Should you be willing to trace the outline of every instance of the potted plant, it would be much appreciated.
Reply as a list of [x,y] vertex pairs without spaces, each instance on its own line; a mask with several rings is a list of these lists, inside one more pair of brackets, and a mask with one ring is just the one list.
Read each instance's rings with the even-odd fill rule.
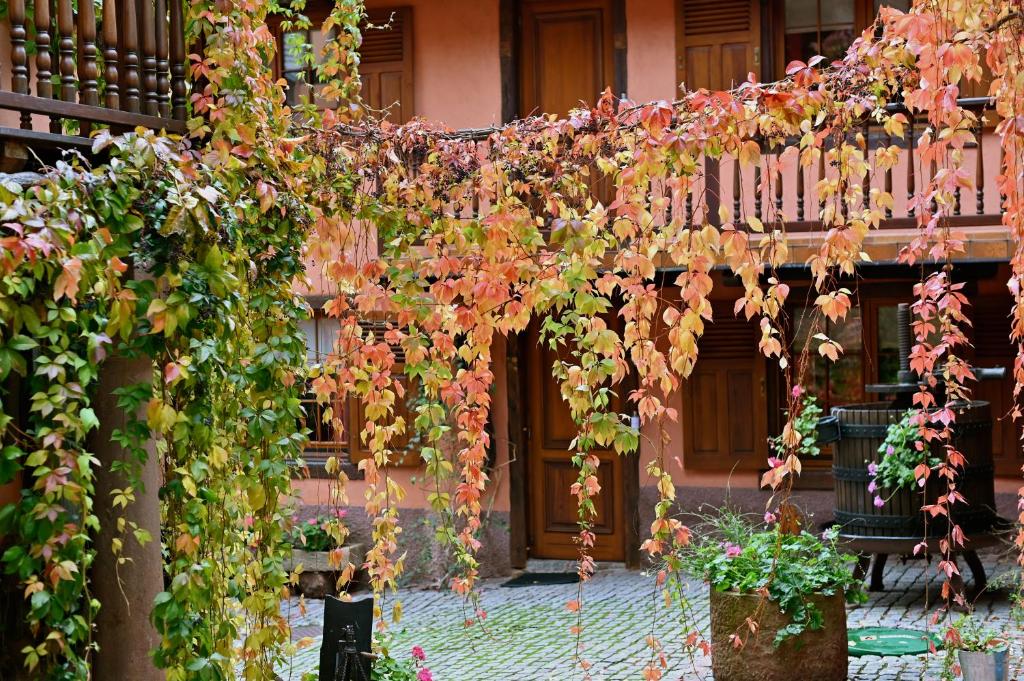
[[787,681],[793,678],[793,669],[801,669],[801,677],[823,681],[844,681],[847,677],[848,651],[845,602],[863,602],[866,598],[861,585],[852,575],[851,565],[856,559],[839,551],[834,529],[818,537],[805,531],[782,532],[778,525],[758,528],[740,515],[724,512],[711,519],[711,532],[701,533],[704,538],[689,545],[683,555],[683,566],[692,574],[702,577],[710,586],[712,670],[716,681]]
[[880,508],[896,494],[902,490],[912,490],[924,483],[924,478],[917,479],[914,471],[921,465],[926,465],[930,468],[936,466],[940,461],[926,445],[921,435],[919,426],[913,422],[914,410],[907,410],[899,421],[888,426],[885,439],[878,449],[879,462],[867,462],[869,478],[868,490],[873,496],[874,507]]
[[290,572],[301,569],[298,581],[299,591],[309,598],[323,598],[326,594],[335,595],[337,591],[337,582],[340,575],[350,563],[358,569],[363,561],[362,547],[358,544],[346,544],[347,531],[340,521],[347,512],[343,509],[337,509],[331,514],[318,516],[304,520],[294,520],[287,536],[293,549],[290,559],[286,560],[284,567]]
[[[1007,681],[1009,677],[1009,644],[1007,639],[999,632],[986,628],[971,615],[967,614],[960,617],[948,630],[945,637],[946,661],[943,672],[943,680],[950,680],[954,678],[958,668],[965,681]],[[952,657],[955,650],[958,666]]]
[[375,643],[375,653],[369,681],[433,681],[432,672],[424,665],[426,657],[423,649],[419,646],[413,646],[408,656],[400,658],[392,657],[389,640],[383,637],[378,637]]

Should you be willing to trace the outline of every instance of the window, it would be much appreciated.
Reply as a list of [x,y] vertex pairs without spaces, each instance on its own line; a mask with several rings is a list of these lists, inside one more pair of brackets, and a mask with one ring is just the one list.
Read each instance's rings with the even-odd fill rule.
[[863,401],[864,394],[863,387],[863,332],[860,306],[854,306],[848,312],[845,320],[835,324],[825,318],[823,328],[813,330],[814,308],[798,308],[794,315],[795,325],[792,353],[798,357],[809,337],[820,331],[843,347],[843,353],[836,363],[818,354],[818,340],[810,338],[809,367],[805,388],[812,394],[818,397],[819,404],[826,413],[833,407]]
[[[303,426],[311,431],[306,451],[306,459],[313,463],[320,463],[330,456],[336,456],[344,463],[354,464],[369,455],[369,450],[361,443],[358,432],[352,433],[350,429],[364,422],[362,405],[358,399],[336,399],[327,403],[319,404],[311,390],[302,399],[305,416]],[[299,323],[306,337],[308,363],[313,364],[322,362],[332,352],[340,329],[340,322],[334,318],[318,315],[312,319]],[[400,354],[393,369],[393,379],[405,386],[405,395],[396,406],[395,413],[405,419],[407,429],[411,428],[414,415],[411,405],[416,398],[414,382],[411,390],[408,378],[403,375],[403,358]],[[408,437],[404,437],[392,441],[391,447],[396,453],[396,466],[419,466],[419,457]],[[386,326],[382,323],[368,322],[370,329],[381,337]]]
[[[368,24],[362,28],[363,42],[360,48],[360,71],[363,87],[361,94],[366,105],[374,110],[384,112],[393,123],[405,123],[414,115],[413,91],[412,10],[409,6],[371,10],[368,14]],[[319,59],[326,39],[320,28],[330,9],[329,3],[311,1],[304,13],[310,19],[310,28],[282,30],[279,24],[277,33],[280,46],[277,67],[279,73],[287,82],[286,102],[293,107],[311,99],[320,107],[327,103],[316,99],[320,87],[313,64]]]
[[911,0],[784,0],[784,42],[782,50],[785,65],[795,60],[805,61],[816,55],[824,56],[830,61],[842,58],[853,41],[874,19],[883,5],[904,11],[909,9]]
[[804,61],[815,55],[821,55],[831,61],[842,57],[853,40],[855,27],[855,0],[785,0],[785,23],[784,56],[786,65],[795,60]]

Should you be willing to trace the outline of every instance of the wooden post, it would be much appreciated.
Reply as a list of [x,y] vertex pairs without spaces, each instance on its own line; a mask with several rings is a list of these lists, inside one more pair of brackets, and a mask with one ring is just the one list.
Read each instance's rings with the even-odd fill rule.
[[103,48],[105,88],[104,103],[107,108],[114,109],[120,109],[119,81],[120,77],[118,69],[118,34],[117,11],[115,0],[104,0],[102,9],[103,25]]
[[[91,571],[93,594],[101,604],[96,620],[96,641],[98,645],[92,676],[97,679],[131,679],[135,681],[161,681],[166,677],[152,662],[150,651],[158,646],[160,639],[149,618],[155,597],[163,590],[163,576],[160,546],[160,512],[158,494],[160,483],[159,461],[152,447],[148,447],[150,454],[141,471],[142,489],[135,489],[135,501],[125,509],[113,509],[111,491],[124,488],[127,483],[122,475],[111,471],[111,464],[130,455],[110,439],[112,431],[125,428],[126,417],[117,403],[116,389],[152,379],[152,365],[149,359],[127,359],[115,357],[105,361],[94,406],[101,425],[94,434],[92,448],[101,464],[96,473],[96,513],[102,526],[96,541],[97,555]],[[141,547],[131,534],[122,535],[117,532],[117,521],[120,516],[150,533],[153,540]],[[110,545],[116,537],[124,540],[122,555],[130,560],[119,566]]]

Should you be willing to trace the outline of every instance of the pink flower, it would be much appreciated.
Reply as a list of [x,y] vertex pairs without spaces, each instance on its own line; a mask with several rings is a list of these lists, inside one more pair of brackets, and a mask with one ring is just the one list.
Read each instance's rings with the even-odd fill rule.
[[313,518],[310,518],[307,522],[307,524],[312,526],[317,524],[317,520]]
[[804,392],[803,387],[799,385],[795,385],[792,389],[791,394],[793,398],[800,398]]
[[880,496],[876,495],[874,498],[874,506],[880,508],[884,506],[884,502]]
[[243,522],[245,528],[252,528],[254,524],[254,517],[251,515],[246,515]]
[[776,522],[776,517],[774,513],[767,511],[764,515],[764,521],[767,525]]
[[420,661],[424,661],[426,658],[424,650],[419,646],[417,645],[412,647],[411,653],[412,657],[416,660]]
[[341,508],[337,508],[339,509],[335,509],[334,514],[339,520],[347,516],[347,509]]
[[889,444],[886,448],[886,454],[887,456],[891,456],[895,454],[895,450],[893,446]]
[[869,484],[867,490],[868,488],[869,493],[873,493],[876,491],[877,487],[876,482],[872,480]]
[[877,463],[871,462],[868,466],[868,471],[869,475],[873,476],[877,476],[877,467],[878,469]]
[[428,668],[421,668],[417,674],[417,681],[433,681],[432,674]]
[[769,457],[767,461],[770,468],[774,469],[782,466],[783,462],[782,460],[776,457]]
[[725,554],[727,558],[734,558],[738,556],[742,553],[742,549],[738,546],[732,543],[728,543],[724,545],[725,550]]

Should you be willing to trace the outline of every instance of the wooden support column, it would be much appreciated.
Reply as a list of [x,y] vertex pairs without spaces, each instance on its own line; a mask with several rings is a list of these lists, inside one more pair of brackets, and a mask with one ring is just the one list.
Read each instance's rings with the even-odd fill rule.
[[[152,662],[150,651],[158,646],[160,638],[150,622],[150,615],[155,597],[164,589],[160,546],[160,512],[158,494],[160,483],[159,461],[152,447],[148,447],[150,454],[141,471],[142,489],[135,489],[136,500],[123,510],[111,508],[111,490],[125,488],[125,477],[111,471],[111,463],[130,455],[110,439],[113,430],[125,428],[127,418],[117,403],[116,389],[151,379],[152,365],[149,359],[127,359],[114,357],[103,364],[94,407],[101,425],[93,435],[92,450],[100,462],[96,477],[95,510],[102,526],[96,542],[97,555],[91,571],[93,594],[101,604],[96,620],[96,641],[98,645],[93,671],[95,679],[131,679],[135,681],[161,681],[166,677]],[[121,516],[151,533],[152,541],[141,547],[130,533],[122,537],[117,531],[117,521]],[[123,556],[129,560],[119,566],[111,548],[113,538],[123,538]]]

